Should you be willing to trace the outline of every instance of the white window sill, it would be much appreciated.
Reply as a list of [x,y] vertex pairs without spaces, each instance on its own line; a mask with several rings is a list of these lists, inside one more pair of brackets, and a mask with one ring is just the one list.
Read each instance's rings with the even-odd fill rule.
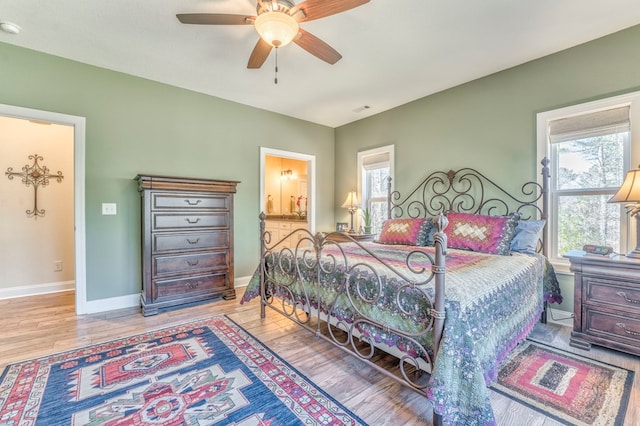
[[556,273],[559,274],[568,275],[573,277],[574,273],[570,271],[570,263],[568,260],[560,259],[556,259],[554,260],[550,259],[550,261]]

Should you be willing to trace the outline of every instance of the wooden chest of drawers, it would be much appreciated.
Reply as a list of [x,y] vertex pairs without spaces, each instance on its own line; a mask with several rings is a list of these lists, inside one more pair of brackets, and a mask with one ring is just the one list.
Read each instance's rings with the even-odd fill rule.
[[223,297],[227,299],[235,298],[233,259],[233,195],[236,191],[237,181],[182,178],[139,174],[136,178],[142,201],[142,286],[141,303],[143,316],[155,314],[161,309]]
[[566,255],[571,262],[571,271],[575,273],[574,284],[574,326],[570,343],[572,346],[588,349],[594,344],[634,354],[640,355],[640,261],[622,256],[606,257],[595,255],[586,255],[582,252],[574,251]]

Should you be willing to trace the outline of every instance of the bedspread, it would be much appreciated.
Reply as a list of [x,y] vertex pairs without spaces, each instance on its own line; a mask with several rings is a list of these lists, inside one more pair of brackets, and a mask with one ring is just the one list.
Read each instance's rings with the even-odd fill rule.
[[[496,378],[500,363],[517,344],[523,340],[540,317],[544,301],[561,301],[561,296],[555,276],[544,256],[515,253],[511,256],[500,256],[452,249],[448,249],[446,258],[445,301],[446,316],[441,343],[426,393],[436,412],[442,415],[447,424],[495,424],[487,389]],[[381,322],[410,333],[419,332],[430,319],[425,302],[410,291],[402,292],[410,306],[415,295],[414,312],[403,312],[395,305],[391,288],[401,284],[401,280],[391,276],[386,269],[367,263],[371,256],[354,243],[339,245],[346,254],[349,264],[360,270],[358,278],[380,274],[387,290],[376,301],[376,307],[357,307]],[[346,281],[343,268],[335,268],[321,280],[319,295],[321,304],[336,300],[332,314],[344,321],[354,320],[357,316],[346,297],[337,295],[334,286],[355,285]],[[433,247],[389,246],[372,243],[362,244],[387,264],[397,269],[411,281],[425,278],[415,271],[420,266],[413,263],[413,269],[408,268],[405,259],[408,254],[417,250],[432,255]],[[413,355],[411,345],[382,329],[373,327],[360,330],[368,337]],[[247,301],[259,295],[259,274],[255,273],[249,284],[240,303]],[[339,247],[329,245],[323,248],[323,262],[335,263],[330,256],[342,257]],[[298,276],[304,282],[315,282],[314,272],[310,270]],[[291,286],[292,294],[300,295],[304,292],[302,283],[295,282]],[[426,284],[425,293],[433,297],[432,284]],[[375,292],[376,286],[364,287],[365,298],[367,289]],[[319,300],[314,296],[307,302],[317,304]],[[429,346],[430,333],[422,339]]]

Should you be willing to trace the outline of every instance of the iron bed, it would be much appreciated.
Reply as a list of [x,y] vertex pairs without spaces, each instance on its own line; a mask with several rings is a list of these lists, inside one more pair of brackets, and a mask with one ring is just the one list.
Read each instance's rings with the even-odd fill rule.
[[[271,235],[265,228],[266,215],[260,214],[261,257],[259,266],[243,297],[243,302],[260,296],[262,318],[266,317],[266,307],[272,308],[328,342],[354,355],[385,375],[401,382],[429,399],[434,409],[434,424],[490,424],[495,422],[486,389],[497,373],[498,365],[541,318],[544,322],[547,303],[562,301],[552,268],[544,256],[544,232],[535,246],[537,253],[517,253],[505,256],[448,248],[447,219],[457,213],[505,218],[511,216],[517,220],[548,219],[548,160],[542,160],[542,184],[527,182],[519,188],[520,193],[515,197],[481,173],[471,168],[430,174],[405,197],[388,187],[388,217],[391,223],[396,218],[422,219],[431,223],[432,237],[426,239],[432,246],[394,245],[359,242],[345,234],[312,234],[305,230],[295,230],[304,234],[295,247],[282,247],[282,241],[271,241]],[[398,358],[397,367],[391,371],[373,362],[379,349]],[[472,281],[474,290],[466,288]]]

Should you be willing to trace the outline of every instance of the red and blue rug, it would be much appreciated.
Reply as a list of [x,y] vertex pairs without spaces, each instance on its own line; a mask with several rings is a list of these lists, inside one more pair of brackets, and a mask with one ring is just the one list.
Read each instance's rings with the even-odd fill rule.
[[493,389],[510,397],[567,425],[623,425],[628,404],[634,376],[634,372],[626,369],[590,359],[542,344],[530,341],[526,341],[515,349],[509,356],[500,369],[497,382],[492,385]]
[[365,423],[232,321],[223,315],[211,318],[40,358],[9,365],[0,377],[0,425],[209,425],[214,424],[253,425],[360,425]]

